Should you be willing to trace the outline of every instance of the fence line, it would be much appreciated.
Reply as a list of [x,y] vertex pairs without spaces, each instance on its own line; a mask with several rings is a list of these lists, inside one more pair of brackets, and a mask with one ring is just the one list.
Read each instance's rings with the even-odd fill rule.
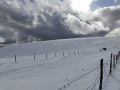
[[[68,54],[65,53],[65,52],[62,53],[62,55],[64,58],[65,56],[79,55],[80,54],[80,51],[68,52]],[[51,54],[48,54],[47,53],[45,54],[45,58],[44,59],[48,59],[48,58],[51,58],[51,55],[53,56],[52,58],[54,58],[57,57],[57,53],[55,53],[54,55]],[[36,60],[36,55],[34,53],[33,60]],[[19,61],[17,60],[17,55],[15,55],[15,62]],[[82,54],[82,51],[81,51],[81,54]],[[88,52],[88,53],[91,53],[91,52]],[[84,54],[87,54],[87,53],[84,53]],[[72,53],[74,53],[72,54]],[[48,56],[48,55],[50,55]],[[92,51],[92,50],[91,50]],[[84,51],[85,52],[85,51]],[[60,53],[59,53],[60,54]],[[42,56],[42,55],[41,55]],[[59,56],[60,56],[60,55]]]
[[[92,52],[94,51],[90,50],[87,50],[89,51],[81,51],[81,54],[93,53]],[[80,52],[80,51],[75,51],[74,50],[73,55],[77,55],[77,52],[79,56]],[[119,46],[113,46],[111,47],[110,47],[107,49],[112,48],[117,48]],[[46,58],[44,59],[48,59],[49,58],[48,55],[50,55],[46,53]],[[68,56],[71,56],[73,54],[70,52],[69,51]],[[15,62],[17,62],[17,56],[15,54]],[[36,59],[36,55],[34,53],[34,61]],[[64,51],[62,56],[65,56],[65,52]],[[58,57],[55,55],[58,53],[55,53],[54,57]],[[99,50],[102,51],[102,49]],[[42,56],[42,55],[41,54],[41,56]],[[66,56],[67,56],[67,55],[66,54]],[[117,58],[117,57],[116,56],[116,58]],[[116,62],[117,62],[117,61],[116,60]]]

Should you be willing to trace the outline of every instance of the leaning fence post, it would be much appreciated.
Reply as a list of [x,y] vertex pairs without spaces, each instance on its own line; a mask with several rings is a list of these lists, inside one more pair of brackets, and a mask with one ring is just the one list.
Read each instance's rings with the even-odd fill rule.
[[16,54],[15,56],[15,63],[16,61]]
[[101,59],[100,64],[100,81],[99,90],[102,90],[102,86],[103,74],[103,59]]
[[110,73],[109,71],[110,75],[112,71],[112,54],[111,52],[111,56],[110,65]]

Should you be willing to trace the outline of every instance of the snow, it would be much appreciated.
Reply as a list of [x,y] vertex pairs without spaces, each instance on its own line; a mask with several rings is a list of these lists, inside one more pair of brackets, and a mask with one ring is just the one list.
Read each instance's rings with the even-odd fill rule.
[[[0,49],[0,90],[99,90],[100,66],[99,68],[101,58],[102,59],[104,60],[104,65],[103,84],[103,90],[120,90],[120,57],[118,63],[116,64],[116,68],[113,68],[111,76],[109,73],[109,68],[111,52],[112,53],[116,55],[120,49],[120,37],[103,37],[101,38],[83,38],[79,39],[79,38],[75,39],[55,40],[29,43],[5,47]],[[100,51],[100,49],[104,48],[105,47],[108,49]],[[15,54],[17,57],[17,62],[15,62]],[[46,57],[46,52],[47,54],[47,60]],[[35,61],[34,58],[34,53],[35,55]],[[63,57],[63,53],[64,51],[64,55]],[[56,52],[56,56],[55,58],[55,54]],[[78,53],[79,50],[79,55]],[[69,54],[70,51],[70,56]],[[75,51],[75,56],[74,54]]]

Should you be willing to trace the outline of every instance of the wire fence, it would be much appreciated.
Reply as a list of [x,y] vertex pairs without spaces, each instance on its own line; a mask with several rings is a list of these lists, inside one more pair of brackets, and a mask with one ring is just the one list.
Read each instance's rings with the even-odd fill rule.
[[[103,70],[102,71],[102,77],[101,74],[98,74],[95,79],[93,83],[89,84],[91,85],[84,90],[101,90],[106,87],[106,83],[108,79],[108,78],[111,74],[112,73],[113,73],[120,57],[120,50],[117,55],[115,55],[111,54],[111,56],[110,60],[108,60],[104,63],[102,63]],[[16,57],[9,58],[9,60],[13,60],[11,61],[15,60],[13,61],[16,62],[19,60],[26,60],[24,59],[29,58],[29,60],[35,60],[39,58],[44,60],[45,59],[54,58],[60,56],[66,57],[69,56],[83,54],[88,54],[93,53],[93,50],[88,50],[86,51],[81,51],[65,52],[60,53],[48,54],[47,53],[44,55],[35,55],[35,54],[32,56],[28,56],[24,58],[25,57],[17,57],[17,55],[14,56]],[[72,81],[68,83],[62,87],[57,90],[62,90],[71,84],[79,80],[89,74],[96,70],[101,73],[101,69],[100,71],[101,65],[99,65],[97,66],[96,67],[85,74],[81,76],[78,77]],[[117,46],[113,46],[115,47],[110,47],[107,49],[115,48],[119,47]],[[8,57],[7,59],[6,59],[8,63]],[[100,82],[102,79],[102,83]],[[102,49],[98,50],[101,51],[101,50]],[[101,86],[103,87],[100,87]]]
[[[84,90],[100,90],[104,89],[107,85],[107,82],[112,73],[114,72],[117,64],[120,59],[119,60],[120,56],[120,50],[116,56],[117,57],[116,58],[112,56],[114,56],[116,55],[114,55],[111,53],[112,58],[111,56],[110,60],[108,60],[105,62],[99,65],[85,74],[75,79],[62,87],[57,90],[64,90],[65,88],[71,86],[69,85],[77,81],[78,80],[79,80],[84,77],[96,70],[99,72],[100,72],[96,77],[93,83],[92,83]],[[100,71],[101,66],[102,64],[103,69],[102,67],[103,71],[102,69],[102,76],[101,73],[101,69]],[[113,65],[112,63],[112,68],[110,68],[111,62],[112,59]],[[102,78],[102,83],[101,81]],[[103,60],[102,58],[101,60]]]

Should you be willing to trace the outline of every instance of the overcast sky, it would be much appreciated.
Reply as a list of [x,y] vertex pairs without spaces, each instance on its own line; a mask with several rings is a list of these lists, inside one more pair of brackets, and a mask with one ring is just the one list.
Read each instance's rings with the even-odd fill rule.
[[90,37],[94,37],[115,36],[120,36],[120,0],[0,0],[0,37],[6,38],[4,43],[24,42],[28,42],[29,38],[43,40],[49,40],[60,39],[73,38]]

